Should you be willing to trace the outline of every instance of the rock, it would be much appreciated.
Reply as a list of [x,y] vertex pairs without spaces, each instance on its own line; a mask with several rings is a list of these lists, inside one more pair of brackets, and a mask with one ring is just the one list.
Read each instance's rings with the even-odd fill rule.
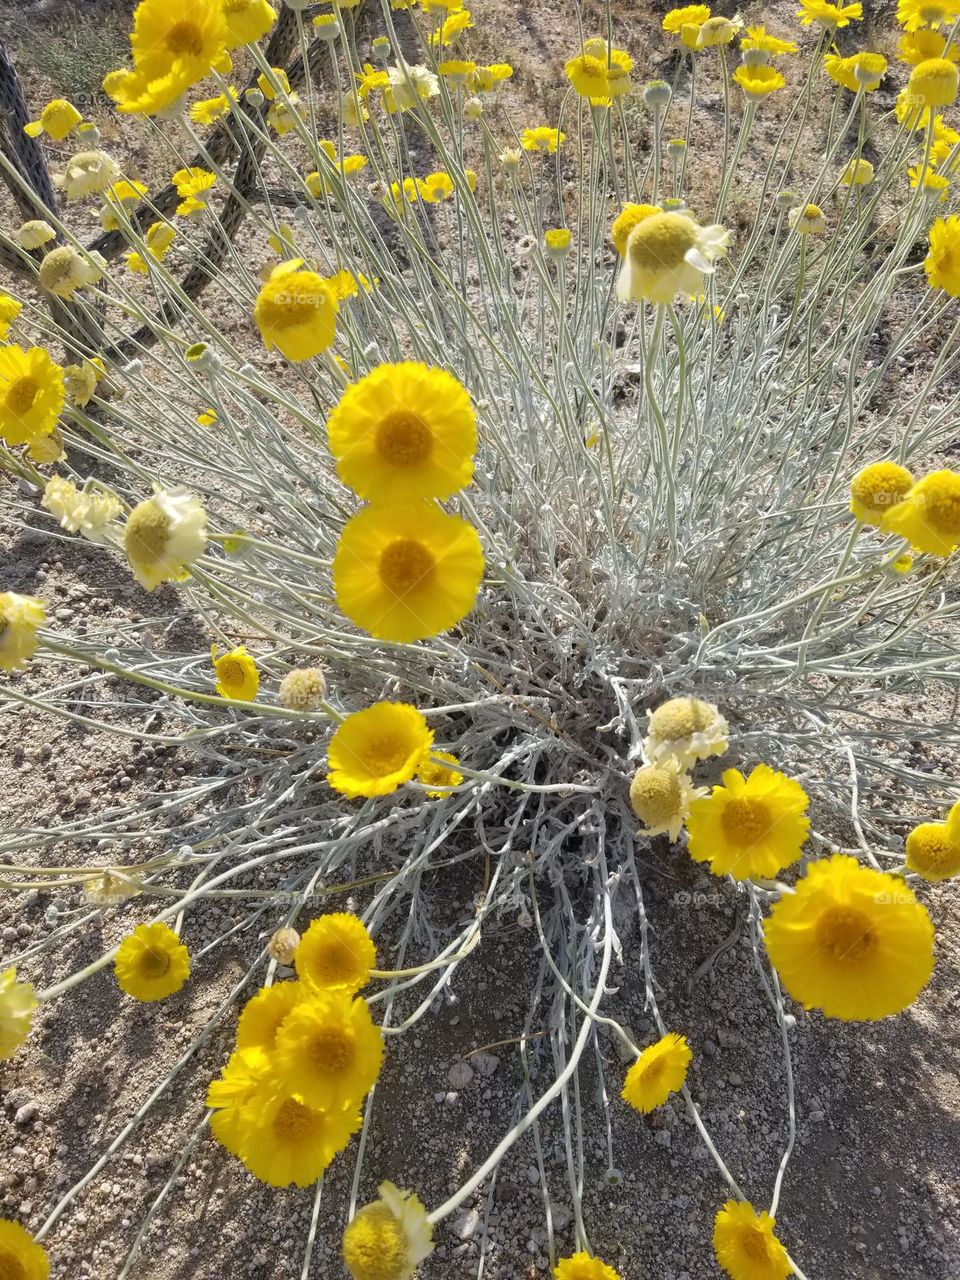
[[38,1117],[39,1113],[39,1107],[35,1102],[31,1101],[25,1103],[17,1109],[14,1118],[16,1125],[25,1125],[30,1123]]
[[456,1089],[462,1089],[468,1086],[472,1081],[474,1077],[474,1072],[470,1065],[463,1061],[458,1061],[453,1064],[448,1073],[448,1079],[451,1086]]
[[481,1218],[479,1212],[473,1208],[466,1211],[458,1217],[454,1224],[454,1231],[461,1240],[469,1240],[475,1235],[481,1224]]
[[470,1063],[473,1069],[483,1077],[490,1077],[496,1072],[500,1064],[500,1058],[495,1055],[484,1052],[480,1052],[475,1054],[471,1055]]

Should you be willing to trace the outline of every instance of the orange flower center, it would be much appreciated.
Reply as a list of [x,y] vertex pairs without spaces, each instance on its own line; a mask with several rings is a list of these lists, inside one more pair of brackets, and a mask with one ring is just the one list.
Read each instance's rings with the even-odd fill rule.
[[768,1255],[767,1238],[759,1227],[751,1226],[743,1237],[742,1246],[744,1252],[752,1261],[761,1262],[768,1262]]
[[432,453],[433,437],[429,428],[418,415],[404,409],[398,409],[388,413],[376,427],[376,451],[384,461],[397,467],[408,467],[424,462]]
[[324,984],[332,984],[349,980],[357,973],[358,967],[350,947],[339,939],[332,939],[313,955],[311,967],[311,976],[315,975],[320,978]]
[[350,1068],[354,1060],[354,1045],[351,1037],[342,1028],[330,1027],[321,1030],[314,1034],[309,1041],[308,1052],[312,1066],[321,1075],[334,1076],[342,1073]]
[[195,23],[186,20],[176,23],[167,33],[166,44],[169,51],[174,55],[198,57],[202,55],[204,46],[202,29]]
[[769,809],[764,802],[748,796],[742,796],[730,800],[722,812],[721,823],[725,836],[733,843],[746,846],[752,845],[764,837],[769,831],[772,825]]
[[236,659],[226,657],[219,660],[216,667],[219,682],[226,687],[238,687],[242,685],[244,678],[244,669]]
[[394,773],[403,767],[410,753],[410,747],[406,740],[396,737],[385,737],[373,741],[365,746],[363,753],[363,763],[370,773],[377,776],[384,776]]
[[413,539],[397,539],[389,544],[381,554],[379,566],[380,579],[385,588],[399,597],[406,595],[416,587],[427,584],[436,566],[435,557],[422,543]]
[[314,1135],[317,1125],[317,1119],[311,1111],[293,1098],[287,1098],[280,1106],[273,1120],[272,1126],[275,1137],[282,1142],[295,1143],[307,1140]]
[[6,397],[6,405],[13,414],[20,416],[28,414],[31,410],[40,392],[40,388],[34,379],[29,376],[23,376],[16,379],[9,387]]
[[836,963],[854,964],[864,960],[875,948],[877,940],[873,932],[870,919],[862,912],[850,907],[834,906],[824,912],[816,926],[816,937],[818,945]]

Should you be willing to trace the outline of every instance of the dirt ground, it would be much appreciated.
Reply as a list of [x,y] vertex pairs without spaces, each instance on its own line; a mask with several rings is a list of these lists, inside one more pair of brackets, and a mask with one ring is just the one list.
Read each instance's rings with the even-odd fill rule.
[[[301,1277],[303,1246],[311,1227],[314,1194],[264,1188],[200,1130],[205,1086],[228,1054],[233,1014],[215,1018],[262,941],[253,932],[234,936],[196,962],[194,981],[157,1007],[125,1001],[108,969],[45,1012],[25,1051],[0,1068],[0,1213],[37,1230],[58,1198],[94,1167],[201,1028],[214,1018],[212,1036],[188,1060],[173,1086],[83,1189],[48,1239],[57,1280],[116,1280],[143,1221],[152,1214],[133,1276],[140,1280]],[[948,886],[924,894],[938,925],[938,963],[932,983],[906,1014],[868,1027],[838,1025],[799,1011],[792,1036],[799,1135],[778,1215],[782,1237],[810,1280],[960,1280],[960,900]],[[454,980],[451,996],[409,1036],[393,1039],[375,1103],[360,1200],[371,1198],[382,1177],[415,1189],[430,1207],[446,1198],[512,1122],[521,1073],[514,1046],[470,1052],[520,1035],[536,942],[519,923],[486,940]],[[788,1131],[780,1036],[759,983],[746,930],[691,991],[688,976],[737,925],[739,905],[733,888],[704,876],[681,851],[659,842],[647,867],[647,891],[661,1010],[697,1046],[689,1082],[730,1168],[760,1206],[769,1194]],[[669,1105],[643,1120],[612,1099],[619,1185],[610,1186],[602,1111],[588,1075],[582,1101],[594,1125],[586,1151],[585,1217],[594,1249],[627,1280],[716,1280],[709,1232],[726,1192],[683,1110]],[[37,716],[5,713],[0,705],[0,792],[5,826],[65,824],[78,814],[107,813],[129,796],[172,791],[190,781],[190,757]],[[549,1198],[561,1253],[573,1240],[561,1129],[553,1107],[539,1132],[546,1187],[530,1134],[506,1158],[495,1184],[443,1224],[423,1280],[478,1275],[480,1250],[493,1280],[531,1280],[548,1274],[544,1203]],[[106,115],[98,79],[123,57],[127,5],[0,0],[0,36],[16,58],[31,106],[39,107],[57,86],[103,124],[104,142],[122,151],[131,174],[150,165],[150,144]],[[0,559],[3,588],[39,594],[53,615],[77,628],[105,631],[170,608],[172,587],[147,597],[107,550],[22,527],[14,491],[0,476]],[[508,56],[519,70],[512,92],[532,124],[554,119],[561,64],[576,43],[570,3],[552,0],[535,7],[477,0],[477,60]],[[29,958],[32,947],[74,914],[91,910],[78,893],[33,892],[0,898],[0,965],[27,951],[22,973],[44,986],[91,960],[143,917],[143,906],[103,910],[55,957]],[[658,27],[665,3],[614,3],[623,42],[637,57],[639,81],[673,69]],[[352,1167],[340,1159],[325,1179],[310,1279],[334,1280]],[[604,1008],[646,1042],[655,1032],[643,1009],[638,937],[628,931],[617,992]],[[197,911],[190,943],[195,954],[230,930],[236,920],[228,902]],[[443,886],[449,925],[468,920],[480,880],[462,868]],[[868,4],[867,45],[874,23],[889,53],[893,4]],[[762,8],[775,33],[796,36],[793,2]],[[612,1040],[603,1044],[609,1082],[624,1069]],[[27,689],[43,687],[50,673],[39,663],[20,679]],[[711,149],[709,110],[697,126],[705,156]],[[587,6],[584,28],[599,29],[601,9]],[[748,3],[743,17],[756,20],[762,9]],[[64,861],[80,856],[64,841]],[[719,94],[704,97],[719,112]]]

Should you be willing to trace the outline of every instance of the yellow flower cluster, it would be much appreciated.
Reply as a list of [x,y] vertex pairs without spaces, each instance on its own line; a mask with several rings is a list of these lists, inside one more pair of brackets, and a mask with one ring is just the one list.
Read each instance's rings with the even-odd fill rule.
[[851,512],[861,523],[878,527],[883,532],[898,534],[909,542],[914,551],[942,557],[950,556],[960,543],[960,473],[949,469],[938,470],[917,481],[907,468],[890,460],[868,465],[855,475],[851,483]]
[[214,1110],[210,1128],[218,1141],[241,1161],[256,1178],[275,1186],[308,1186],[316,1181],[361,1125],[360,1104],[378,1079],[383,1059],[383,1042],[365,1001],[356,994],[367,982],[375,962],[375,947],[364,925],[355,915],[327,914],[313,921],[295,948],[296,980],[276,983],[251,996],[239,1018],[235,1050],[218,1079],[209,1086],[206,1104]]
[[609,107],[614,99],[621,98],[630,93],[633,87],[630,75],[633,68],[633,60],[626,51],[609,45],[602,38],[591,38],[585,42],[580,54],[568,60],[564,68],[564,72],[577,94],[589,100],[592,106]]
[[392,793],[401,785],[416,778],[426,788],[428,797],[441,798],[463,780],[457,769],[458,759],[450,753],[432,750],[433,734],[421,713],[415,707],[402,703],[380,702],[348,716],[338,727],[329,744],[327,781],[332,788],[350,798],[373,797]]

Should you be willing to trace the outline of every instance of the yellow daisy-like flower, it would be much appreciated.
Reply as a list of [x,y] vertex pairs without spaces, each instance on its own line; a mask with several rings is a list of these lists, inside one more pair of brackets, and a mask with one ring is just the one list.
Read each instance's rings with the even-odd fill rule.
[[918,32],[923,28],[936,28],[951,24],[960,17],[960,2],[956,0],[898,0],[897,20],[908,33]]
[[310,359],[328,349],[333,343],[335,336],[335,324],[339,306],[334,289],[330,282],[314,272],[300,269],[303,264],[301,259],[293,259],[275,266],[269,278],[260,290],[255,304],[254,317],[267,350],[277,349],[289,360],[296,362]]
[[908,101],[926,108],[934,108],[952,104],[956,100],[960,75],[956,63],[946,58],[932,58],[914,65],[906,91]]
[[52,99],[42,110],[39,118],[24,125],[24,132],[32,137],[37,137],[42,133],[46,133],[56,141],[63,141],[82,121],[82,114],[66,99]]
[[747,26],[745,35],[741,36],[740,47],[744,54],[753,53],[758,53],[769,56],[792,55],[798,53],[798,47],[796,43],[778,38],[766,32],[765,25]]
[[774,1233],[775,1220],[765,1212],[757,1213],[750,1203],[729,1200],[716,1215],[713,1236],[714,1251],[719,1264],[733,1280],[784,1280],[794,1272],[786,1251]]
[[701,4],[694,4],[674,8],[668,11],[662,21],[662,30],[672,34],[680,34],[684,27],[691,26],[700,27],[711,18],[711,11],[708,5]]
[[115,974],[118,984],[125,993],[143,1002],[153,1002],[164,998],[180,990],[190,976],[190,963],[188,951],[175,932],[161,921],[140,925],[120,943],[114,962]]
[[317,991],[293,1009],[278,1030],[274,1058],[278,1077],[308,1105],[322,1111],[341,1111],[355,1108],[372,1088],[379,1075],[383,1058],[382,1036],[372,1019],[366,1000],[352,998],[346,991]]
[[101,224],[104,230],[115,230],[119,228],[118,211],[126,213],[136,208],[143,196],[147,194],[148,186],[143,183],[124,180],[115,183],[104,192],[105,203],[99,214]]
[[954,44],[947,48],[945,35],[932,29],[920,29],[914,32],[903,35],[898,42],[898,59],[905,64],[913,66],[932,58],[948,58],[952,61],[960,61],[960,47]]
[[855,93],[862,89],[867,92],[875,91],[879,86],[887,69],[887,59],[879,53],[862,52],[848,57],[841,57],[835,50],[826,54],[824,60],[824,68],[827,74],[835,83]]
[[826,29],[844,28],[852,21],[863,19],[863,10],[862,3],[831,3],[827,0],[800,0],[801,6],[796,15],[804,26],[809,26],[816,22]]
[[942,289],[953,297],[960,297],[960,217],[952,215],[947,218],[938,218],[931,226],[929,232],[929,252],[923,262],[929,285],[936,289]]
[[581,96],[593,99],[603,99],[609,95],[609,82],[606,64],[599,59],[588,54],[581,54],[568,60],[564,67],[565,74],[575,90]]
[[854,158],[849,161],[841,175],[840,182],[847,186],[862,186],[871,184],[874,179],[874,167],[871,162],[860,158]]
[[214,643],[211,647],[211,657],[216,673],[216,691],[225,698],[250,702],[256,698],[259,687],[259,674],[254,660],[242,645],[217,657],[217,647]]
[[400,500],[433,497],[445,499],[471,482],[477,438],[476,420],[469,394],[451,373],[415,362],[381,365],[347,389],[328,421],[328,439],[340,478],[363,498]]
[[642,219],[630,232],[617,283],[617,296],[622,301],[647,301],[661,305],[671,304],[677,293],[694,294],[702,290],[704,276],[713,273],[715,260],[726,253],[730,239],[729,232],[717,224],[701,227],[687,214],[658,212]]
[[748,98],[761,99],[776,91],[785,87],[786,81],[782,73],[770,66],[744,64],[735,70],[733,78],[742,89]]
[[186,88],[204,78],[216,62],[221,65],[227,44],[228,28],[223,5],[218,3],[198,5],[195,0],[142,0],[134,12],[134,28],[130,38],[135,71],[149,82],[171,75]]
[[70,246],[63,245],[53,249],[45,255],[40,265],[38,276],[40,285],[49,292],[67,300],[72,300],[77,290],[87,287],[97,282],[101,277],[101,271],[92,261]]
[[630,801],[633,811],[643,824],[642,833],[651,837],[666,833],[671,840],[677,840],[693,799],[705,793],[704,789],[693,787],[686,773],[682,771],[675,757],[667,756],[659,763],[645,765],[635,773],[630,786]]
[[190,118],[194,123],[208,126],[224,118],[237,103],[239,99],[237,89],[230,85],[226,92],[197,102],[192,105],[189,112]]
[[366,984],[376,960],[376,949],[367,929],[358,917],[350,913],[328,913],[313,920],[298,944],[295,960],[297,974],[310,988],[323,991],[337,991],[353,994]]
[[944,469],[925,476],[911,488],[904,499],[885,513],[880,524],[881,530],[898,534],[909,540],[914,550],[944,557],[950,555],[960,543],[960,473]]
[[122,70],[109,73],[103,82],[104,89],[113,100],[119,113],[149,116],[177,109],[185,93],[193,82],[183,64],[178,62],[172,65],[168,71],[160,75],[151,76],[137,70]]
[[215,185],[216,175],[212,172],[196,166],[177,170],[170,179],[182,201],[175,210],[178,215],[185,216],[207,207],[207,201],[202,198]]
[[457,787],[463,780],[463,775],[454,767],[460,763],[456,756],[447,752],[433,751],[423,761],[415,774],[420,783],[429,788],[426,793],[429,798],[442,798],[451,793],[449,789]]
[[232,50],[244,44],[254,43],[271,30],[276,20],[276,11],[264,0],[222,0],[227,29],[226,40],[226,48]]
[[260,1181],[276,1187],[296,1186],[305,1187],[315,1183],[362,1125],[361,1112],[345,1110],[321,1112],[307,1106],[298,1094],[286,1090],[269,1073],[258,1085],[240,1114],[238,1128],[238,1153],[246,1168]]
[[402,703],[380,702],[347,716],[334,733],[328,749],[328,783],[333,789],[350,798],[379,796],[392,793],[403,783],[412,779],[432,744],[433,734],[421,713],[415,707]]
[[716,706],[695,697],[678,697],[661,704],[650,715],[647,735],[643,743],[644,754],[655,763],[671,756],[675,757],[682,767],[688,768],[698,761],[723,754],[728,748],[728,725]]
[[566,135],[559,130],[545,126],[539,126],[532,128],[525,128],[521,135],[521,147],[528,152],[538,152],[548,154],[555,154],[561,144],[565,141]]
[[234,1155],[239,1155],[245,1130],[243,1110],[269,1071],[270,1056],[261,1048],[236,1049],[231,1055],[218,1080],[212,1081],[206,1094],[206,1106],[215,1111],[209,1122],[211,1131],[218,1142]]
[[441,171],[430,174],[420,181],[420,195],[422,200],[427,203],[439,203],[451,197],[454,193],[455,187],[450,175]]
[[410,500],[368,507],[349,520],[341,533],[333,563],[333,583],[338,606],[351,621],[375,638],[396,643],[409,643],[448,631],[467,616],[474,607],[484,569],[483,551],[475,529],[459,517],[446,514],[431,502]]
[[558,259],[566,257],[571,247],[571,232],[566,228],[548,229],[544,234],[544,247],[548,256]]
[[883,517],[891,507],[901,502],[915,483],[913,475],[906,467],[888,460],[870,464],[855,475],[850,486],[850,511],[858,520],[869,525],[879,525]]
[[433,1229],[428,1219],[424,1205],[414,1193],[400,1190],[392,1182],[384,1182],[378,1187],[380,1199],[361,1208],[345,1229],[342,1244],[342,1257],[352,1280],[410,1280],[419,1264],[433,1252]]
[[101,544],[107,541],[106,531],[112,528],[122,509],[120,501],[110,493],[98,491],[92,486],[79,492],[74,482],[55,475],[47,482],[41,502],[42,506],[49,511],[60,521],[61,527],[72,533],[80,533],[90,541]]
[[237,1049],[260,1049],[270,1054],[275,1047],[277,1034],[286,1017],[309,995],[308,989],[298,982],[282,981],[262,989],[254,994],[247,1002],[238,1020],[237,1031]]
[[136,580],[148,591],[152,591],[164,581],[181,581],[188,577],[188,569],[205,552],[207,541],[206,514],[201,504],[184,489],[159,490],[150,498],[138,504],[129,515],[124,530],[124,550]]
[[611,237],[615,247],[621,258],[625,255],[628,238],[631,232],[643,219],[662,212],[659,206],[633,203],[626,203],[612,224]]
[[826,230],[826,221],[822,209],[816,204],[810,203],[805,205],[798,206],[790,211],[788,215],[788,223],[791,229],[795,231],[800,235],[823,234]]
[[19,1223],[5,1219],[0,1219],[0,1276],[14,1280],[49,1280],[50,1265],[47,1253]]
[[0,293],[0,341],[6,342],[9,336],[11,326],[22,311],[22,304],[8,294]]
[[50,434],[56,426],[65,401],[63,370],[53,362],[46,350],[34,347],[25,350],[16,344],[0,348],[0,438],[9,445],[28,443]]
[[552,1272],[553,1280],[620,1280],[619,1273],[596,1257],[582,1251],[558,1261]]
[[804,789],[794,780],[760,763],[746,779],[737,769],[726,769],[722,775],[723,784],[713,787],[710,795],[696,800],[691,804],[687,822],[690,855],[696,862],[708,862],[715,875],[729,874],[738,881],[756,877],[771,877],[799,858],[809,831],[810,820],[805,816],[809,801]]
[[960,874],[960,801],[953,808],[945,823],[930,822],[920,824],[909,833],[906,840],[906,868],[932,881],[949,879]]
[[37,1004],[34,988],[30,982],[17,982],[15,967],[11,967],[0,973],[0,1062],[10,1059],[32,1030],[32,1020]]
[[876,1020],[901,1011],[912,1003],[932,975],[934,930],[929,914],[901,878],[862,866],[852,857],[838,854],[812,863],[792,894],[784,894],[774,906],[764,931],[767,951],[789,994],[806,1008],[819,1008],[826,1016],[846,1020]]
[[709,18],[699,26],[696,39],[696,46],[698,50],[730,44],[744,25],[739,18],[730,19],[718,16]]
[[644,1050],[628,1071],[621,1094],[622,1099],[640,1113],[647,1113],[663,1105],[671,1094],[679,1090],[685,1081],[692,1054],[685,1036],[670,1032]]

